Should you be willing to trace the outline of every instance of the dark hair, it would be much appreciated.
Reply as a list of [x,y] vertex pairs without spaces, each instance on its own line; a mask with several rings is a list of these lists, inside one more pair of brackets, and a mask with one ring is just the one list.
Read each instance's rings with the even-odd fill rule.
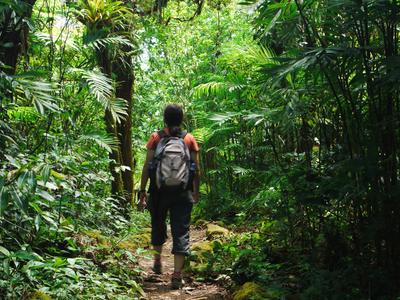
[[166,125],[170,130],[170,135],[172,136],[176,136],[180,134],[181,133],[181,129],[180,127],[182,123],[183,119],[183,111],[181,106],[176,104],[170,104],[165,107],[164,112],[164,121]]

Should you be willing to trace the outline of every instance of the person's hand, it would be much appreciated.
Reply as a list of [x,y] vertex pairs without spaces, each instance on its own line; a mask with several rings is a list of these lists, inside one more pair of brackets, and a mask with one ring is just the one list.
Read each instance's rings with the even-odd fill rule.
[[140,210],[144,210],[146,208],[147,204],[147,195],[146,191],[139,191],[139,202],[138,206]]
[[192,192],[192,198],[194,203],[197,203],[199,200],[199,192]]

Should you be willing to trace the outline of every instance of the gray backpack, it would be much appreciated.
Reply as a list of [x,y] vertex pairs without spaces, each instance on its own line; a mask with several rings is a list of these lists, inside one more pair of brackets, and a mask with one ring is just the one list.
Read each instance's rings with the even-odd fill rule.
[[159,190],[172,191],[183,191],[188,189],[190,180],[190,152],[183,139],[184,139],[187,133],[183,131],[180,136],[172,136],[168,135],[163,131],[159,131],[160,140],[156,147],[154,159],[155,165],[155,182],[156,186]]

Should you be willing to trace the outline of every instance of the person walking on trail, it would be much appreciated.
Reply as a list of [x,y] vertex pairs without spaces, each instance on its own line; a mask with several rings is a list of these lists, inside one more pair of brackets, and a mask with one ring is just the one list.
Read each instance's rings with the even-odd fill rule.
[[[161,252],[167,237],[166,217],[169,211],[173,244],[172,253],[174,257],[174,272],[171,278],[171,288],[176,289],[181,288],[183,284],[182,273],[185,258],[189,253],[189,234],[190,220],[193,203],[199,202],[199,147],[194,137],[181,129],[183,118],[183,110],[178,104],[168,104],[164,111],[164,118],[165,128],[158,132],[154,132],[150,137],[146,145],[147,151],[146,159],[143,167],[139,194],[140,206],[149,208],[151,216],[151,242],[155,251],[153,269],[155,273],[162,274]],[[149,199],[147,196],[146,187],[150,178]]]

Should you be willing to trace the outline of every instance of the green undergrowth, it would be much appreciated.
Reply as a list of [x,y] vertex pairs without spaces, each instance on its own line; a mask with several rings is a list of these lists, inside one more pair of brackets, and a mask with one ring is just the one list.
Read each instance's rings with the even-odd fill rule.
[[[198,242],[192,245],[189,270],[195,274],[198,280],[215,281],[230,289],[234,292],[235,299],[279,299],[284,296],[290,294],[290,290],[282,282],[282,276],[289,275],[284,273],[284,269],[287,263],[282,260],[272,261],[273,256],[280,255],[280,249],[271,249],[265,246],[264,235],[260,232],[254,232],[246,231],[238,232],[239,228],[235,228],[231,226],[233,230],[229,230],[220,226],[223,222],[219,222],[220,225],[212,224],[208,224],[206,229],[207,240]],[[264,288],[257,288],[262,285]],[[269,294],[268,298],[264,297]]]
[[60,235],[58,240],[40,250],[27,245],[21,245],[19,250],[9,250],[4,247],[0,247],[0,289],[5,299],[37,299],[41,300],[56,299],[114,299],[139,299],[143,293],[140,283],[140,271],[137,258],[146,254],[150,239],[148,224],[148,215],[144,213],[133,213],[130,222],[125,222],[126,227],[101,231],[97,228],[83,228],[75,232],[73,231]]
[[[205,225],[206,221],[198,220],[197,222],[207,233],[207,240],[193,244],[188,270],[194,273],[198,280],[215,281],[230,289],[235,300],[246,299],[354,299],[360,296],[360,291],[352,287],[357,278],[347,270],[352,270],[353,265],[333,271],[315,267],[307,253],[302,253],[299,248],[294,245],[285,244],[278,239],[281,225],[276,222],[269,222],[261,221],[239,225],[231,223],[219,221],[217,225]],[[213,235],[208,232],[211,226],[219,234]],[[349,283],[345,284],[342,278],[346,278]],[[333,298],[327,295],[333,295],[340,298]],[[218,225],[225,225],[225,229]]]

